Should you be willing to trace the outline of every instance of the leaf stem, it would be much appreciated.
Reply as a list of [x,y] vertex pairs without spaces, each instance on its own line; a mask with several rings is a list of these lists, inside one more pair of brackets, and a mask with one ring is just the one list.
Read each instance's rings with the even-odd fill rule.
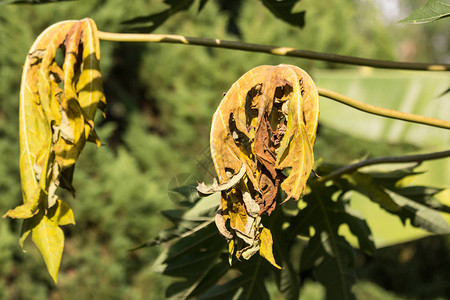
[[345,64],[367,66],[378,68],[393,69],[416,70],[441,71],[450,71],[450,64],[428,63],[415,63],[372,59],[357,57],[332,54],[298,49],[287,47],[281,47],[233,41],[215,39],[192,37],[188,37],[180,35],[154,34],[109,33],[109,32],[98,31],[99,39],[107,41],[126,42],[141,42],[164,43],[170,43],[202,46],[264,53],[275,55],[304,58],[331,62]]
[[443,158],[450,157],[450,150],[446,150],[448,151],[443,151],[430,153],[413,155],[399,156],[394,156],[374,158],[361,161],[357,163],[351,164],[344,167],[338,169],[325,176],[321,177],[316,180],[319,182],[325,182],[331,179],[341,176],[341,175],[351,173],[363,167],[379,164],[394,163],[422,162],[425,161],[439,159]]
[[317,88],[319,95],[336,101],[354,108],[368,113],[390,118],[397,119],[410,122],[422,124],[445,129],[450,129],[450,121],[441,120],[423,116],[407,113],[397,111],[379,107],[368,104],[358,101],[354,99],[326,89],[321,88]]

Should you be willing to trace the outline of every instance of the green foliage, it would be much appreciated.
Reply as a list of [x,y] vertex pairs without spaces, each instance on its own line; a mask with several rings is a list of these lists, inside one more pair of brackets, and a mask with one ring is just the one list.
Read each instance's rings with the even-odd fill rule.
[[280,1],[274,0],[263,0],[262,3],[278,18],[286,22],[291,25],[296,26],[300,28],[304,27],[305,23],[304,19],[305,17],[305,10],[298,12],[293,12],[294,8],[300,0],[284,0]]
[[[83,299],[88,298],[111,299],[160,299],[171,282],[169,278],[156,275],[150,266],[161,251],[170,252],[164,245],[131,252],[127,250],[163,232],[178,236],[180,227],[174,227],[174,234],[164,230],[169,224],[158,215],[159,210],[171,207],[173,198],[167,195],[167,187],[172,178],[183,174],[206,181],[213,176],[207,149],[211,116],[221,97],[236,76],[257,65],[287,63],[297,65],[312,72],[318,68],[338,68],[336,64],[293,59],[233,51],[158,44],[144,45],[103,42],[101,46],[102,55],[101,68],[109,104],[107,121],[99,121],[97,130],[104,144],[101,148],[87,147],[78,163],[73,185],[77,188],[76,202],[69,200],[77,220],[77,227],[66,226],[66,253],[63,257],[58,286],[53,285],[35,248],[26,242],[24,255],[17,244],[21,224],[7,220],[0,222],[0,299]],[[370,2],[301,0],[301,7],[307,8],[304,30],[287,26],[258,1],[244,1],[236,21],[243,41],[279,45],[343,54],[389,59],[394,59],[397,51],[393,43],[413,36],[418,50],[413,59],[431,60],[448,55],[444,47],[437,48],[429,41],[448,33],[447,27],[429,31],[416,27],[400,32],[383,22]],[[93,17],[101,31],[122,31],[121,22],[135,16],[166,9],[159,1],[134,1],[133,5],[121,0],[95,0],[31,6],[2,6],[0,13],[0,146],[0,207],[3,213],[21,201],[18,168],[18,128],[17,124],[20,72],[28,49],[37,35],[48,26],[58,21]],[[240,293],[236,280],[224,287],[212,285],[239,278],[259,263],[261,267],[256,275],[258,282],[241,289],[250,295],[263,279],[266,286],[258,293],[261,297],[285,295],[287,299],[296,299],[302,278],[301,299],[322,299],[324,294],[322,286],[312,281],[307,272],[298,277],[300,252],[308,244],[303,236],[292,243],[274,236],[276,260],[288,266],[277,273],[263,260],[229,267],[224,241],[215,233],[218,256],[210,255],[216,260],[209,271],[182,277],[182,283],[172,286],[175,292],[182,294],[194,286],[193,293],[217,296],[223,291]],[[438,262],[429,267],[427,258],[420,268],[408,269],[396,258],[381,260],[374,273],[378,274],[394,260],[399,261],[387,284],[383,276],[377,283],[385,288],[391,286],[399,293],[422,298],[444,296],[447,277]],[[174,15],[158,28],[157,32],[234,39],[227,29],[231,12],[222,9],[217,1],[196,1],[204,4],[201,14],[195,5]],[[391,153],[391,144],[354,139],[328,128],[317,138],[323,149],[321,156],[327,161],[338,156],[346,162],[370,152],[374,157]],[[372,284],[355,283],[354,290],[357,298],[384,299],[393,295]],[[448,248],[444,242],[438,255],[425,252],[433,247],[425,247],[419,259],[438,256],[444,264],[448,259]],[[398,145],[394,149],[396,154],[418,148]],[[438,209],[439,201],[425,200],[426,205]],[[427,271],[436,274],[431,285],[423,283],[428,282]],[[165,213],[174,220],[188,213]],[[414,199],[425,199],[438,190],[425,188],[426,197]],[[181,254],[170,259],[170,264],[183,261]],[[189,232],[191,224],[203,224],[198,220],[183,227],[183,232]],[[275,222],[274,229],[282,232],[287,229]],[[282,210],[279,215],[294,218],[288,211]],[[412,295],[400,287],[415,287]],[[348,207],[345,197],[339,204]],[[193,202],[192,194],[184,205]],[[429,24],[434,28],[444,22]],[[212,232],[215,227],[204,227]]]
[[[165,212],[164,215],[174,223],[173,227],[161,233],[157,239],[146,244],[152,247],[162,242],[171,242],[171,246],[161,255],[153,266],[154,270],[170,276],[183,277],[185,281],[175,283],[167,289],[167,295],[176,299],[187,299],[194,296],[200,299],[223,299],[227,298],[252,299],[256,297],[268,300],[267,282],[275,279],[279,291],[287,299],[298,299],[300,283],[311,277],[324,285],[327,299],[354,299],[352,288],[356,281],[356,251],[347,240],[349,235],[340,233],[342,225],[348,227],[351,234],[357,238],[360,251],[374,256],[376,249],[370,229],[362,215],[350,206],[348,195],[352,190],[365,193],[367,197],[404,221],[409,218],[413,225],[437,234],[450,233],[450,228],[436,209],[425,204],[424,199],[431,199],[439,190],[415,186],[402,187],[400,183],[405,177],[416,175],[415,166],[391,171],[354,172],[324,183],[314,179],[310,179],[310,192],[296,205],[292,203],[277,207],[273,214],[265,220],[274,237],[274,249],[276,260],[284,269],[280,270],[273,267],[260,257],[256,256],[247,261],[234,261],[229,265],[230,260],[223,240],[213,233],[217,230],[213,224],[214,215],[220,199],[214,195],[198,200],[190,207]],[[316,170],[323,176],[337,167],[323,164]],[[186,197],[192,197],[191,193],[179,188],[178,192]],[[293,257],[301,254],[299,262],[295,266]],[[280,194],[280,203],[286,195]]]
[[[193,5],[195,3],[199,2],[198,7],[198,12],[202,11],[209,0],[193,1],[195,0],[165,0],[164,3],[170,7],[151,15],[138,17],[124,21],[123,24],[128,25],[129,29],[140,32],[152,32],[168,20],[172,16],[176,13],[190,9]],[[293,12],[294,6],[301,0],[284,0],[280,1],[276,0],[263,0],[262,2],[266,8],[278,18],[291,25],[301,28],[303,27],[305,23],[304,19],[305,15],[305,11],[297,12]],[[237,14],[242,5],[237,1],[217,1],[220,6],[222,11]],[[230,20],[228,26],[228,30],[232,33],[238,33],[241,31],[233,25],[234,20],[232,19],[236,16],[230,15]]]
[[411,23],[415,24],[431,22],[440,19],[445,18],[450,16],[450,3],[445,0],[428,0],[423,6],[414,11],[406,18],[399,21],[402,23]]

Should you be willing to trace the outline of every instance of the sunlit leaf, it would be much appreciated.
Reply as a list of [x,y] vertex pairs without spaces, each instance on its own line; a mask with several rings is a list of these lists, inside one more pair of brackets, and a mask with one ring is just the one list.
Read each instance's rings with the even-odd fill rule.
[[[23,69],[20,97],[20,169],[23,198],[23,204],[7,212],[4,216],[25,219],[20,244],[31,233],[33,242],[37,245],[55,282],[64,243],[63,233],[59,226],[75,223],[72,210],[58,198],[57,189],[62,187],[73,193],[72,180],[75,163],[87,140],[101,145],[94,130],[93,120],[97,108],[103,108],[105,104],[101,76],[99,69],[100,50],[95,23],[90,18],[79,21],[66,21],[55,24],[45,30],[36,40],[30,50]],[[62,55],[63,63],[57,60],[59,51]],[[52,246],[49,248],[45,239],[52,242]]]
[[418,9],[414,11],[406,18],[400,21],[400,23],[412,23],[414,24],[431,22],[440,19],[445,18],[450,16],[450,2],[447,0],[428,0],[423,6]]
[[260,240],[261,244],[259,250],[261,256],[267,259],[270,263],[276,267],[276,268],[281,269],[281,268],[275,261],[275,259],[272,250],[272,243],[273,245],[272,235],[269,229],[265,228],[264,227],[261,231],[260,236]]
[[55,283],[57,282],[57,276],[63,251],[64,245],[64,234],[58,223],[56,223],[47,218],[47,216],[43,215],[38,225],[32,229],[32,240],[42,255],[46,264],[47,268]]
[[[258,251],[276,266],[272,252],[272,242],[264,228],[260,216],[265,213],[270,214],[275,210],[277,193],[280,186],[286,193],[288,197],[297,200],[302,196],[314,163],[314,158],[312,149],[315,141],[319,110],[317,90],[309,75],[298,67],[287,65],[261,66],[253,69],[245,74],[234,83],[221,102],[213,117],[211,135],[211,153],[220,184],[228,182],[238,174],[244,165],[246,170],[245,175],[234,187],[231,191],[222,191],[222,202],[218,213],[223,217],[223,221],[218,217],[216,221],[221,232],[229,241],[232,235],[245,243],[236,243],[236,257],[247,259]],[[226,229],[225,225],[228,220],[230,229]],[[288,176],[284,175],[283,171],[289,172]],[[264,247],[261,253],[260,247]]]

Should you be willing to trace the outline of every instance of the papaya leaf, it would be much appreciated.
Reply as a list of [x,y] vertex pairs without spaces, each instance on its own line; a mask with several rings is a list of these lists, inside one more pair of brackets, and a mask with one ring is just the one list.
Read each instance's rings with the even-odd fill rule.
[[204,269],[205,272],[200,276],[191,278],[189,278],[185,281],[176,282],[168,287],[166,293],[166,297],[169,299],[188,299],[203,293],[205,291],[215,285],[223,276],[229,269],[229,265],[224,261],[220,261],[215,264],[211,264]]
[[[258,252],[275,266],[279,268],[273,257],[272,248],[272,235],[261,222],[261,216],[266,213],[270,215],[275,209],[277,204],[276,198],[279,186],[287,193],[287,200],[291,198],[298,200],[303,193],[314,163],[314,158],[312,149],[315,142],[319,111],[317,90],[314,83],[307,73],[297,67],[289,65],[260,66],[251,70],[239,78],[225,95],[213,117],[210,142],[212,157],[219,182],[215,184],[217,192],[222,185],[232,190],[222,190],[222,200],[215,220],[220,232],[230,241],[234,239],[232,248],[237,258],[249,259],[252,255]],[[201,186],[200,191],[208,192],[207,187]],[[245,167],[245,175],[237,176]],[[285,170],[290,170],[289,176],[283,175]]]
[[296,12],[296,13],[292,12],[294,6],[301,0],[262,0],[262,3],[278,18],[282,20],[291,25],[301,28],[303,28],[305,24],[305,11]]
[[445,18],[450,16],[450,4],[448,0],[428,0],[423,6],[414,11],[406,18],[399,21],[401,23],[410,23],[414,24],[425,23],[431,22],[440,19]]
[[450,234],[450,227],[449,225],[439,212],[426,206],[411,200],[401,195],[391,191],[387,190],[387,192],[392,199],[402,208],[402,214],[411,220],[411,224],[415,226],[436,234]]
[[346,191],[350,190],[354,190],[359,192],[378,204],[388,212],[398,216],[404,224],[409,219],[412,225],[436,234],[445,234],[449,233],[450,227],[443,217],[441,216],[440,211],[445,212],[449,212],[450,208],[433,197],[443,189],[419,186],[404,186],[403,181],[407,177],[421,174],[413,170],[419,165],[414,165],[416,166],[384,172],[379,171],[359,172],[344,175],[336,181],[341,188]]
[[203,293],[199,295],[198,299],[243,299],[247,300],[256,299],[271,299],[265,285],[266,276],[269,270],[268,265],[260,255],[240,264],[238,268],[240,275],[233,279],[229,280],[225,284],[216,285],[207,290]]
[[[170,17],[178,12],[186,10],[190,8],[194,2],[194,0],[164,0],[164,3],[170,7],[158,13],[152,14],[148,16],[137,17],[123,22],[124,26],[125,25],[133,26],[132,29],[139,32],[151,32],[160,26]],[[202,6],[205,4],[203,2]]]
[[274,251],[283,268],[279,271],[275,271],[275,278],[277,286],[279,290],[287,300],[296,300],[299,298],[300,286],[300,278],[298,270],[294,268],[294,264],[297,260],[292,258],[291,253],[296,253],[292,250],[295,243],[297,234],[289,232],[289,227],[283,230],[282,226],[286,219],[282,209],[278,209],[275,213],[277,217],[275,221],[272,222],[272,226]]
[[225,242],[217,233],[212,222],[208,226],[190,235],[181,238],[168,249],[161,254],[153,266],[154,271],[167,275],[185,278],[185,281],[175,283],[167,289],[167,297],[170,299],[186,299],[198,294],[214,285],[229,268],[225,261],[220,262],[219,258],[224,250]]
[[[58,198],[57,189],[61,187],[75,192],[71,184],[75,162],[87,141],[95,142],[99,147],[100,143],[94,129],[94,116],[97,108],[103,108],[105,103],[99,66],[100,50],[95,23],[89,19],[78,21],[64,21],[50,26],[36,39],[27,56],[23,70],[20,97],[20,169],[23,198],[23,204],[7,212],[3,217],[25,219],[20,240],[21,246],[31,231],[33,241],[43,256],[51,276],[56,281],[57,274],[63,249],[64,235],[59,226],[75,223],[72,210]],[[64,58],[63,64],[59,65],[56,60],[57,51],[62,51]]]
[[[360,223],[360,226],[365,226],[366,230],[362,236],[356,229],[353,234],[358,234],[358,239],[367,241],[364,243],[370,243],[370,232],[367,225],[364,221],[357,219],[350,215],[345,214],[345,205],[339,197],[336,202],[332,200],[333,196],[339,190],[334,186],[327,187],[319,186],[312,186],[313,192],[303,197],[308,205],[296,216],[296,222],[301,221],[300,226],[295,222],[292,224],[295,230],[302,231],[301,227],[314,227],[314,232],[308,244],[304,250],[301,257],[300,269],[302,273],[311,272],[316,279],[323,284],[326,290],[327,299],[354,299],[351,288],[354,283],[356,278],[354,270],[355,262],[354,251],[350,244],[343,237],[338,234],[340,224],[347,223],[351,229],[355,223]],[[349,218],[354,218],[353,222],[348,221]]]

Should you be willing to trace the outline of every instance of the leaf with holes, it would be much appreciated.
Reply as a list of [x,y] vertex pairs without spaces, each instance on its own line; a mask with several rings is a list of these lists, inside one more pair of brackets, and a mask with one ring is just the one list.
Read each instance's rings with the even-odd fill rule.
[[222,234],[230,240],[237,239],[234,243],[237,247],[232,247],[237,257],[249,258],[258,251],[274,265],[278,267],[273,257],[270,231],[261,224],[261,215],[265,213],[270,215],[276,207],[276,197],[279,186],[287,193],[288,198],[299,199],[303,193],[314,163],[313,149],[318,121],[319,108],[317,91],[314,83],[307,73],[297,67],[290,65],[280,65],[276,66],[261,66],[253,69],[245,74],[234,83],[221,102],[213,117],[210,143],[213,161],[221,185],[236,177],[244,164],[246,173],[232,189],[222,191],[222,199],[216,222]]
[[37,245],[55,282],[63,249],[64,237],[59,225],[74,224],[73,214],[70,208],[60,200],[56,192],[59,187],[67,189],[73,193],[72,179],[75,162],[87,141],[93,141],[99,146],[100,142],[94,130],[94,116],[97,108],[102,109],[105,104],[101,76],[99,69],[100,50],[95,23],[89,19],[78,21],[66,21],[55,24],[48,28],[36,39],[27,56],[23,70],[20,97],[20,169],[23,197],[23,204],[7,212],[3,217],[25,219],[20,241],[21,245],[27,236],[31,233],[33,242]]

